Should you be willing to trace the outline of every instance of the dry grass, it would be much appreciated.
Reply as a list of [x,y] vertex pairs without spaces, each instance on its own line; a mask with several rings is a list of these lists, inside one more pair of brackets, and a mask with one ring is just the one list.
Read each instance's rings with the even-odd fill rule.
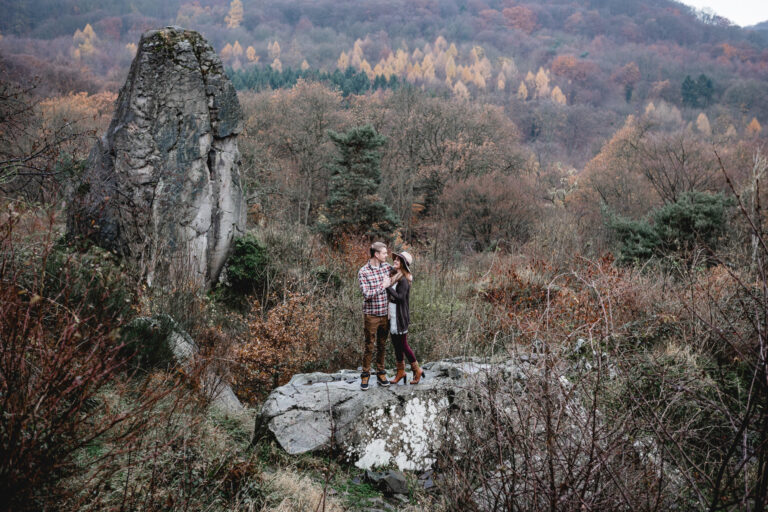
[[[316,511],[337,512],[344,512],[344,508],[338,500],[331,496],[324,496],[322,485],[314,481],[310,477],[302,475],[290,469],[280,469],[272,476],[265,479],[266,485],[270,492],[267,496],[267,504],[263,510],[274,512],[312,512]],[[325,506],[323,509],[323,499],[325,499]]]

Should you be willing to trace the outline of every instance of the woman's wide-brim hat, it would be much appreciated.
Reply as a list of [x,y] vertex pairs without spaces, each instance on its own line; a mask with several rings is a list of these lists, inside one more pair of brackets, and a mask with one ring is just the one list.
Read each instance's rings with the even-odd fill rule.
[[410,267],[413,261],[413,257],[407,251],[403,251],[399,253],[395,253],[394,256],[400,259],[405,268],[408,273],[412,273]]

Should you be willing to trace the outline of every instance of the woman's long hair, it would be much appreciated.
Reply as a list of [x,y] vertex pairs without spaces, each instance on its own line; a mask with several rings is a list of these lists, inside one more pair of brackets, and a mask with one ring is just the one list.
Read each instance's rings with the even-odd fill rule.
[[396,257],[400,260],[400,267],[397,271],[391,278],[391,284],[393,285],[397,283],[400,279],[405,278],[410,282],[412,282],[413,278],[411,273],[406,270],[406,265],[403,259],[399,256]]

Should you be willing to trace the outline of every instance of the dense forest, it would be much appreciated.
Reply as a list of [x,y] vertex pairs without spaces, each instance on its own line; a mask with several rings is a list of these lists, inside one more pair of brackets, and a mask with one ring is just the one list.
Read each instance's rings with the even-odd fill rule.
[[[269,440],[252,440],[253,423],[214,412],[200,389],[200,374],[214,366],[253,412],[270,392],[297,373],[359,367],[362,347],[357,273],[374,238],[414,254],[411,345],[425,361],[469,355],[493,362],[532,353],[538,366],[514,404],[527,415],[513,418],[491,398],[493,387],[476,390],[482,420],[467,420],[476,450],[443,456],[436,470],[436,490],[425,492],[412,481],[408,502],[387,504],[400,510],[764,510],[768,503],[768,261],[765,175],[768,171],[768,21],[745,28],[670,0],[447,0],[443,1],[299,0],[100,1],[0,0],[0,393],[0,510],[62,510],[362,510],[379,492],[356,479],[356,469],[329,452],[291,458]],[[208,293],[183,282],[150,287],[120,255],[65,235],[67,202],[80,190],[91,147],[107,128],[143,31],[168,24],[197,30],[213,45],[237,91],[244,117],[238,141],[248,212],[246,235],[236,240],[222,280]],[[201,346],[196,366],[181,368],[156,346],[168,325],[143,330],[132,323],[138,317],[171,318]],[[364,176],[342,157],[362,137],[374,148]]]
[[[692,121],[702,110],[712,121],[741,130],[754,118],[765,124],[768,108],[761,86],[768,64],[768,33],[760,28],[740,29],[726,20],[668,0],[640,3],[629,2],[404,2],[400,4],[365,2],[246,2],[168,2],[163,4],[107,2],[95,8],[86,2],[8,2],[0,27],[5,66],[19,76],[45,76],[43,88],[53,92],[118,90],[141,34],[147,28],[175,24],[198,30],[215,45],[242,90],[292,86],[300,75],[320,78],[350,94],[388,87],[393,77],[438,95],[470,98],[502,106],[519,126],[524,142],[547,149],[538,152],[548,167],[558,162],[581,169],[628,114],[641,112],[649,102],[681,108],[685,121]],[[702,77],[711,84],[706,93],[687,86],[686,77]],[[334,72],[345,74],[350,66],[355,77],[339,78]]]

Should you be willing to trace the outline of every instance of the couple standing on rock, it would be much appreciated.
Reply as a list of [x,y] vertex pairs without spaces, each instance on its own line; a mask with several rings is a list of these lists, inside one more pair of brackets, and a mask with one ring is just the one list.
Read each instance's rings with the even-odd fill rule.
[[[361,377],[361,390],[367,390],[369,386],[371,363],[375,344],[376,350],[376,380],[379,385],[386,386],[397,383],[406,378],[404,357],[408,357],[413,373],[411,384],[418,384],[424,373],[420,368],[414,354],[407,341],[409,318],[409,295],[412,278],[410,267],[413,257],[407,252],[393,253],[393,266],[386,262],[388,254],[387,246],[381,242],[376,242],[371,245],[369,262],[358,271],[359,284],[364,297],[363,309],[365,346]],[[387,330],[390,334],[396,352],[397,372],[394,380],[388,381],[385,365]]]

